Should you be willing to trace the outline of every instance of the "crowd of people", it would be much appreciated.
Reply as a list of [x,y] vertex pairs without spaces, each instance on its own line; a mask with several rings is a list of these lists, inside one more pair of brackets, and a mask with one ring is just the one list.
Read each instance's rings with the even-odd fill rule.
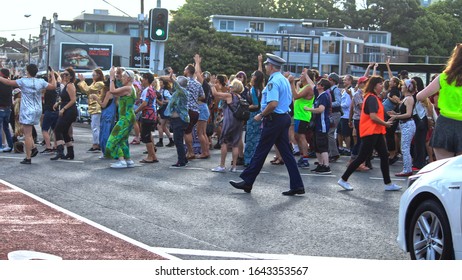
[[[164,147],[163,136],[167,136],[169,140],[167,147],[176,147],[177,159],[172,167],[185,167],[190,160],[210,159],[210,150],[216,148],[221,150],[220,160],[212,172],[237,172],[237,165],[244,165],[245,169],[240,176],[243,180],[229,182],[235,187],[249,193],[271,149],[275,148],[276,156],[270,163],[286,166],[290,179],[290,189],[284,195],[304,194],[304,188],[299,169],[309,169],[318,174],[332,174],[330,166],[342,156],[350,157],[345,171],[338,183],[344,189],[353,190],[347,179],[356,171],[366,172],[372,168],[371,159],[378,156],[386,191],[394,191],[402,188],[391,182],[389,168],[401,157],[403,162],[402,171],[393,175],[406,178],[435,160],[462,154],[462,68],[462,46],[457,45],[443,73],[434,77],[432,82],[425,88],[421,78],[408,76],[407,71],[401,71],[398,77],[394,76],[388,59],[388,80],[376,74],[377,64],[371,63],[363,76],[357,79],[350,75],[340,76],[334,72],[322,75],[315,69],[305,69],[297,74],[281,71],[285,60],[269,53],[264,63],[262,54],[258,56],[258,67],[249,78],[242,70],[231,76],[220,74],[214,75],[201,69],[202,56],[194,56],[194,64],[187,65],[181,76],[176,76],[170,67],[164,76],[154,76],[149,73],[138,73],[119,67],[112,67],[107,78],[99,68],[93,71],[91,85],[87,84],[82,74],[78,74],[70,67],[59,73],[49,69],[47,79],[36,78],[37,66],[32,64],[27,67],[27,78],[11,79],[8,69],[0,69],[0,143],[2,151],[11,153],[19,136],[23,136],[26,157],[21,164],[31,164],[31,158],[39,153],[34,138],[36,125],[41,125],[44,148],[41,154],[52,154],[51,160],[71,160],[75,159],[72,124],[77,118],[76,98],[77,90],[88,96],[88,110],[91,116],[92,144],[88,152],[100,153],[100,158],[116,159],[111,168],[129,168],[135,165],[130,153],[130,146],[143,142],[146,146],[146,158],[141,159],[140,163],[159,163],[156,154],[157,148]],[[246,120],[237,119],[236,111],[243,99],[247,102],[250,117]],[[232,150],[232,160],[228,170],[226,156]],[[154,145],[153,132],[158,129],[159,141]],[[196,140],[200,145],[199,149],[192,147]],[[135,135],[129,144],[129,138],[133,130]],[[316,158],[316,162],[310,165],[310,158]]]

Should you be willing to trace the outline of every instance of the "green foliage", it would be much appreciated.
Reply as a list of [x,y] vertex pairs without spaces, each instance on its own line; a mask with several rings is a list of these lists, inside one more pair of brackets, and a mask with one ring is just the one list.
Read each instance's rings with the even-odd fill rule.
[[265,45],[249,38],[233,37],[226,33],[217,32],[210,27],[209,16],[214,15],[227,15],[284,18],[327,19],[330,27],[342,28],[346,26],[356,29],[391,31],[392,37],[392,44],[409,48],[412,55],[448,56],[457,42],[462,42],[462,0],[447,0],[438,2],[425,9],[420,6],[420,0],[401,0],[397,1],[383,0],[291,0],[237,0],[233,1],[211,0],[186,0],[185,4],[176,12],[171,26],[167,48],[167,64],[172,65],[177,70],[182,70],[186,64],[192,63],[194,54],[199,52],[203,58],[203,67],[209,71],[230,74],[241,68],[248,73],[256,68],[258,54],[270,51]]

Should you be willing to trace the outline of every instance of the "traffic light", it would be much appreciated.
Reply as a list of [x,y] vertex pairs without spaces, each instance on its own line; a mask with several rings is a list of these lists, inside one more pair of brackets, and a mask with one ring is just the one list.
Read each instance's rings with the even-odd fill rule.
[[166,41],[168,37],[168,10],[163,8],[155,8],[150,10],[149,38],[153,41]]

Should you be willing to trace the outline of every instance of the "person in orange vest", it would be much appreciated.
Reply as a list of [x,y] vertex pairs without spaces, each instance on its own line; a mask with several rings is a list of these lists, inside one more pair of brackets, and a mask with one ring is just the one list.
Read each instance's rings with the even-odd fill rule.
[[377,95],[382,92],[383,84],[383,78],[379,76],[371,76],[368,81],[365,88],[365,94],[363,106],[361,111],[360,120],[359,131],[361,139],[361,145],[358,157],[347,167],[347,169],[337,183],[346,190],[353,190],[353,187],[347,181],[353,172],[370,156],[374,149],[378,152],[381,164],[380,165],[386,191],[396,191],[401,189],[401,187],[391,182],[389,170],[388,155],[387,147],[385,139],[386,127],[390,127],[392,123],[391,121],[385,122],[385,113],[384,108]]

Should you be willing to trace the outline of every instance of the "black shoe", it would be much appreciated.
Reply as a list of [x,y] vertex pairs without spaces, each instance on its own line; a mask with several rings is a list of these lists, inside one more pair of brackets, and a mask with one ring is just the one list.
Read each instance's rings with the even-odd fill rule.
[[252,188],[253,187],[246,184],[245,181],[243,181],[237,182],[232,180],[228,182],[233,186],[233,187],[237,189],[241,189],[245,191],[247,193],[251,193]]
[[21,164],[31,164],[31,159],[24,158],[20,163]]
[[163,147],[163,142],[160,141],[156,143],[155,146],[158,147]]
[[174,141],[170,141],[169,144],[166,145],[166,147],[174,147],[175,145]]
[[318,172],[321,166],[322,165],[317,164],[316,167],[317,168],[312,169],[311,172]]
[[31,152],[31,157],[33,157],[37,156],[38,152],[39,153],[37,148],[33,148]]
[[213,148],[216,149],[221,149],[221,145],[218,143],[216,144],[215,144]]
[[281,193],[284,195],[289,196],[293,196],[297,194],[305,194],[305,190],[304,189],[300,189],[292,190],[291,188],[291,190],[284,192]]
[[314,172],[317,174],[323,175],[327,175],[332,174],[331,170],[329,166],[321,165],[320,165],[318,170]]

